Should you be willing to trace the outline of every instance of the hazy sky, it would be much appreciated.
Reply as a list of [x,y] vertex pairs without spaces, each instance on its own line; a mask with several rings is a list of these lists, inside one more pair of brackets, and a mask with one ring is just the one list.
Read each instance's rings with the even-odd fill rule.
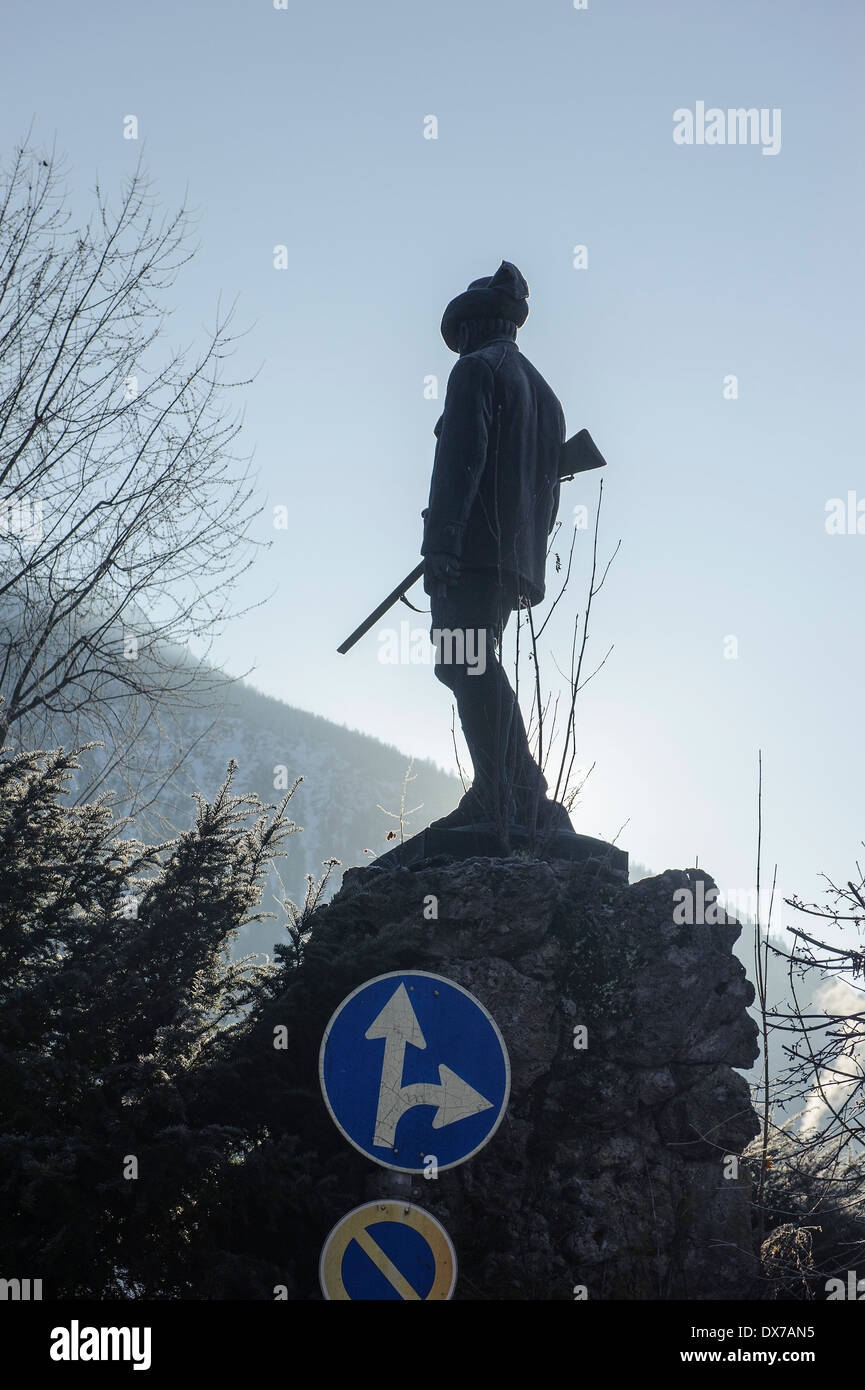
[[[858,0],[615,1],[496,0],[273,6],[272,0],[67,4],[46,0],[6,13],[0,68],[5,155],[28,128],[68,156],[70,183],[82,208],[96,175],[116,191],[141,152],[166,210],[187,195],[198,212],[199,255],[180,280],[172,333],[185,340],[212,320],[217,298],[238,299],[238,374],[259,370],[246,392],[245,447],[254,453],[265,510],[256,533],[274,542],[246,579],[240,600],[271,599],[225,632],[217,656],[264,691],[451,766],[450,702],[427,665],[383,665],[375,632],[345,658],[335,646],[417,560],[437,420],[453,358],[438,335],[442,307],[471,280],[513,259],[529,281],[531,315],[518,343],[561,396],[571,434],[586,424],[607,457],[600,553],[623,544],[593,614],[589,662],[614,650],[579,702],[580,763],[596,765],[574,825],[619,842],[655,870],[701,862],[725,889],[745,890],[754,880],[757,747],[763,747],[765,865],[778,861],[782,891],[815,894],[820,870],[847,879],[862,841],[865,534],[827,534],[829,499],[865,500],[861,426],[863,9]],[[674,144],[674,110],[765,109],[781,149],[765,155],[760,144]],[[552,657],[566,663],[574,613],[583,607],[591,531],[577,534],[578,573],[551,626],[544,683],[560,686]],[[597,473],[562,490],[566,532],[574,505],[596,503]],[[273,529],[273,506],[289,507],[289,529]],[[138,117],[139,140],[122,138],[126,116]],[[438,376],[439,400],[424,398],[425,376]],[[288,269],[274,269],[275,246],[288,247]],[[573,267],[576,245],[587,246],[588,268]],[[737,377],[738,399],[724,398],[727,377]]]

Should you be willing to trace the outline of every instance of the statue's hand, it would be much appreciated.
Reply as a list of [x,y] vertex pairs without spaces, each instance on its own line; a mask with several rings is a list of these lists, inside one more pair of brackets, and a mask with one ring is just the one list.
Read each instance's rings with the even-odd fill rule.
[[425,561],[423,585],[426,593],[430,595],[441,596],[447,585],[455,583],[460,578],[460,560],[455,556],[445,552],[434,552],[425,557]]

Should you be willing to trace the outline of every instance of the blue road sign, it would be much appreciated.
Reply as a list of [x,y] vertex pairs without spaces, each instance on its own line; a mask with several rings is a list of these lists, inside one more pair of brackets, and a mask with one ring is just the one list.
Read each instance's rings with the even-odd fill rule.
[[328,1300],[430,1301],[446,1300],[451,1297],[456,1279],[456,1258],[450,1238],[438,1221],[423,1209],[399,1200],[383,1200],[368,1203],[347,1214],[331,1231],[322,1250],[319,1273],[323,1293]]
[[398,971],[379,976],[363,984],[342,1002],[330,1020],[321,1045],[319,1068],[324,1099],[338,1128],[353,1146],[384,1167],[411,1173],[448,1169],[472,1157],[493,1135],[505,1112],[510,1090],[510,1068],[506,1047],[494,1020],[477,999],[456,983],[424,971]]

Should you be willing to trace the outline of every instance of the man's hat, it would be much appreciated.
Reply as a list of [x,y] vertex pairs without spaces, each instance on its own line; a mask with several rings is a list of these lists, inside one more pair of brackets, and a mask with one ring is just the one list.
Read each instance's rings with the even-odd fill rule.
[[529,294],[527,282],[516,266],[509,262],[503,261],[493,276],[480,278],[472,282],[465,291],[450,302],[445,309],[441,325],[441,333],[448,347],[455,352],[459,352],[458,327],[465,320],[482,318],[503,319],[520,327],[525,323],[529,311],[526,301]]

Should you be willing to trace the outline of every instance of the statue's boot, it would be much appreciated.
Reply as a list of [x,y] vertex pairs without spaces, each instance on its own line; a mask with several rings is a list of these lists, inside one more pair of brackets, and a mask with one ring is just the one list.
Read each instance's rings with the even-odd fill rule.
[[526,758],[521,773],[517,778],[516,793],[516,810],[517,822],[520,826],[528,828],[534,820],[535,829],[539,832],[549,832],[563,830],[574,832],[569,814],[564,805],[550,798],[546,779],[533,760]]
[[[536,828],[538,832],[546,832],[562,830],[573,832],[573,828],[568,811],[562,804],[547,797],[542,797],[537,801]],[[531,822],[534,811],[534,806],[531,801],[520,807],[520,824],[528,826]]]
[[454,829],[486,821],[489,817],[485,811],[478,795],[472,786],[463,796],[455,809],[447,815],[431,823],[429,829]]
[[[448,815],[431,823],[430,829],[456,829],[468,826],[495,823],[495,804],[492,796],[484,792],[474,783],[463,796],[455,810]],[[512,799],[509,823],[514,823],[519,820],[516,804]]]

